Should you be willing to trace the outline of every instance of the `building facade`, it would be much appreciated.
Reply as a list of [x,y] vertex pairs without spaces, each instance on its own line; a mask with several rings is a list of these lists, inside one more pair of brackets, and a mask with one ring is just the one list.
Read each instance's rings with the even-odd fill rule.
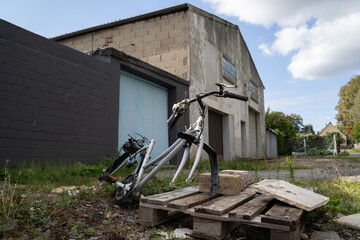
[[[205,139],[226,161],[237,158],[266,158],[266,140],[264,105],[264,87],[244,40],[237,26],[216,16],[188,4],[178,6],[115,22],[52,38],[60,43],[83,52],[93,51],[99,48],[111,47],[117,49],[186,80],[189,81],[190,86],[188,96],[193,97],[198,93],[216,89],[215,82],[222,82],[236,85],[231,91],[250,97],[247,103],[231,99],[208,98],[204,101],[209,107],[209,112],[204,133]],[[193,105],[190,109],[190,123],[196,120],[199,110]]]

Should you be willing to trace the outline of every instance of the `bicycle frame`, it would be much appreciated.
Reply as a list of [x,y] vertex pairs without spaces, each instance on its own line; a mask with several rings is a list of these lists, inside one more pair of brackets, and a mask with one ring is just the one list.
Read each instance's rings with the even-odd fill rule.
[[[208,153],[210,162],[211,172],[211,181],[210,196],[215,195],[218,187],[218,168],[216,156],[216,152],[207,144],[204,141],[203,133],[205,116],[208,108],[203,103],[201,99],[214,94],[219,97],[228,97],[246,101],[247,97],[242,96],[224,91],[224,87],[233,87],[218,82],[220,90],[196,95],[196,97],[191,99],[185,99],[173,106],[173,113],[167,122],[175,118],[171,125],[171,127],[186,110],[190,104],[196,101],[200,108],[200,116],[185,132],[181,132],[177,134],[178,139],[166,150],[152,161],[148,162],[152,151],[155,144],[155,140],[149,140],[147,145],[143,146],[139,141],[132,138],[123,145],[128,144],[125,153],[118,158],[113,164],[117,165],[116,169],[112,169],[112,165],[108,168],[100,178],[100,180],[105,181],[118,187],[120,199],[127,197],[132,192],[140,189],[162,169],[165,164],[169,162],[172,158],[184,148],[183,156],[178,168],[170,184],[173,185],[189,158],[191,146],[194,144],[198,146],[194,163],[185,182],[190,182],[200,161],[202,149]],[[130,163],[130,160],[134,158],[138,153],[141,156],[135,171],[121,182],[117,178],[112,175],[126,163]],[[156,166],[142,179],[143,174],[145,170],[154,165]]]

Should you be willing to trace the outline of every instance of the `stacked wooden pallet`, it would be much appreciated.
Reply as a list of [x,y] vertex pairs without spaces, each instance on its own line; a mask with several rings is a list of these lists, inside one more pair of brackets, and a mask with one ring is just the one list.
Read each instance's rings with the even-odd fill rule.
[[[190,187],[175,191],[150,196],[146,197],[142,197],[140,203],[139,218],[144,224],[153,226],[170,220],[185,214],[193,216],[193,236],[208,239],[221,239],[241,224],[246,224],[258,227],[267,228],[271,230],[271,239],[300,239],[301,225],[301,220],[304,210],[300,208],[292,206],[276,199],[270,194],[265,195],[257,193],[263,184],[257,185],[254,184],[249,186],[237,195],[219,195],[212,197],[207,193],[200,192],[198,187]],[[294,195],[285,189],[290,195]]]

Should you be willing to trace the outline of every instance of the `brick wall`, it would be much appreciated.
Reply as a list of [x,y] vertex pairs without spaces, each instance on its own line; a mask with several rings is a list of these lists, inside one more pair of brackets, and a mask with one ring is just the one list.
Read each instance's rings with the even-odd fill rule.
[[190,78],[189,47],[189,21],[187,12],[177,12],[169,14],[126,24],[111,28],[90,33],[70,38],[63,40],[59,40],[60,43],[83,52],[94,50],[101,48],[112,47],[142,60],[159,68],[169,72],[177,76],[188,80]]
[[90,163],[95,162],[116,150],[116,141],[111,141],[114,137],[109,124],[111,107],[114,99],[109,93],[112,88],[112,69],[109,64],[101,61],[17,27],[4,21],[0,20],[0,158],[0,165],[4,165],[6,160],[10,159],[10,165],[14,165],[24,161],[70,162],[78,161]]

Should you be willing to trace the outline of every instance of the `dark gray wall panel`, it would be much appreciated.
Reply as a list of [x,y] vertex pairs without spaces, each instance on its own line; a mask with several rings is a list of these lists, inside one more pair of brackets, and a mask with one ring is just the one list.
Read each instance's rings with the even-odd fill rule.
[[0,162],[2,166],[8,158],[11,165],[17,165],[24,161],[67,163],[78,161],[93,163],[109,154],[113,154],[117,145],[109,139],[111,128],[109,124],[111,115],[110,107],[115,97],[111,95],[112,84],[114,84],[114,72],[111,65],[39,36],[1,20],[0,26]]

